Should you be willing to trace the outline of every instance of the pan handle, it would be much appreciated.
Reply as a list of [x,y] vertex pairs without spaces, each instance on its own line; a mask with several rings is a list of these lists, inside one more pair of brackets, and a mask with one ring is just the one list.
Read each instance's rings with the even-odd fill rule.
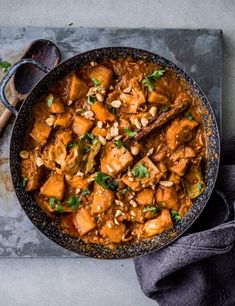
[[11,78],[16,72],[19,67],[26,64],[30,64],[34,65],[41,70],[46,73],[47,73],[51,70],[39,62],[29,58],[25,58],[27,59],[23,59],[18,62],[11,67],[0,83],[0,99],[5,106],[6,107],[16,116],[17,116],[18,112],[14,106],[10,104],[5,95],[5,88],[7,84]]

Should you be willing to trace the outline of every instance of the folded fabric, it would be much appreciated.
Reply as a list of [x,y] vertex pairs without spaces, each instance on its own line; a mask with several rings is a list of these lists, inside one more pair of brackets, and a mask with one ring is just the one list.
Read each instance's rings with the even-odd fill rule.
[[220,306],[235,305],[235,222],[234,218],[235,212],[235,165],[231,164],[235,161],[235,137],[229,143],[225,144],[221,160],[229,165],[224,165],[220,167],[216,188],[213,193],[205,209],[197,220],[184,235],[168,246],[151,254],[140,257],[134,259],[135,269],[142,289],[145,295],[157,301],[161,305],[168,306],[179,306],[183,305],[196,306]]

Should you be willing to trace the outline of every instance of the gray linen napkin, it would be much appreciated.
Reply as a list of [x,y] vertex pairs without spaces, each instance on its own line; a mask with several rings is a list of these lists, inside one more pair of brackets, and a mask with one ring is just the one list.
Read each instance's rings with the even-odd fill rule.
[[234,218],[235,212],[235,164],[235,137],[225,144],[224,143],[222,154],[221,162],[226,165],[221,165],[215,189],[206,207],[198,219],[184,235],[168,246],[160,250],[148,255],[135,258],[134,263],[139,282],[145,295],[157,301],[160,305],[169,306],[218,306],[229,306],[235,305],[235,222]]

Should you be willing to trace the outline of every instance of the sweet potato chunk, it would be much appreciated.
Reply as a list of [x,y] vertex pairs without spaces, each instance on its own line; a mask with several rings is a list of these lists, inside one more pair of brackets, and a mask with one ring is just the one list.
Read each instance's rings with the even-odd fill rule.
[[154,191],[152,189],[148,188],[147,188],[137,193],[137,195],[135,199],[138,204],[144,206],[152,205],[154,197]]
[[165,188],[160,187],[157,189],[156,194],[156,201],[159,206],[170,208],[168,209],[178,210],[179,207],[177,194],[174,186],[170,186],[172,187],[163,187]]
[[107,211],[109,207],[113,204],[114,198],[114,194],[112,190],[106,189],[101,186],[97,184],[95,184],[93,201],[92,204],[92,212],[95,213],[99,213]]
[[57,134],[56,141],[61,141],[66,147],[72,140],[72,132],[69,130],[64,130],[62,131]]
[[122,239],[123,236],[125,232],[125,228],[126,228],[124,224],[122,223],[118,225],[113,225],[115,224],[111,221],[109,221],[101,228],[100,233],[103,237],[108,237],[111,241],[115,243],[119,243]]
[[66,182],[69,186],[70,186],[75,189],[84,189],[88,187],[88,183],[87,180],[80,176],[75,176],[77,175],[73,176],[67,175],[65,176]]
[[63,113],[65,112],[65,108],[63,103],[58,97],[54,97],[56,98],[53,98],[53,101],[50,107],[50,111],[53,113]]
[[143,225],[140,228],[138,234],[139,237],[145,237],[145,238],[154,236],[163,232],[168,229],[172,228],[173,226],[173,224],[170,213],[168,209],[162,209],[162,210],[159,216],[153,219],[149,220]]
[[108,130],[104,128],[100,128],[97,126],[92,130],[92,134],[96,137],[101,136],[106,137],[108,133]]
[[33,128],[30,134],[31,137],[37,142],[42,145],[44,145],[46,142],[50,134],[52,128],[42,119],[36,119],[35,123],[34,124]]
[[26,178],[27,178],[27,180],[25,188],[26,191],[29,191],[37,189],[39,186],[41,176],[42,172],[42,168],[37,166],[35,162],[35,155],[32,153],[30,153],[28,158],[26,159],[22,159],[21,162],[21,166],[22,176]]
[[82,207],[81,209],[77,211],[76,215],[75,215],[73,220],[75,227],[81,236],[87,233],[96,227],[96,223],[90,211],[86,208]]
[[68,95],[69,100],[73,101],[73,102],[86,96],[87,93],[89,88],[88,88],[87,84],[74,73],[71,75],[70,82],[70,83]]
[[145,167],[147,170],[146,175],[142,177],[135,176],[129,177],[126,173],[122,178],[122,179],[124,183],[135,191],[139,191],[144,188],[152,185],[159,181],[163,174],[154,164],[150,159],[146,156],[137,163],[132,170],[132,175],[134,170],[135,169],[139,167]]
[[54,125],[55,127],[59,126],[65,128],[67,128],[71,126],[73,122],[72,117],[73,116],[69,113],[65,113],[63,114],[59,114],[56,119]]
[[64,179],[64,175],[60,175],[60,174],[55,173],[50,176],[41,188],[40,191],[44,196],[49,197],[53,197],[59,200],[62,200],[63,198],[65,188]]
[[114,143],[108,143],[105,147],[105,149],[103,155],[101,159],[101,171],[106,173],[112,176],[114,176],[126,170],[128,166],[132,163],[133,159],[133,158],[129,151],[125,148],[124,147],[120,148],[116,147]]
[[179,175],[179,176],[183,176],[185,173],[187,166],[189,162],[189,160],[187,159],[182,159],[178,161],[171,167],[170,166],[170,170]]
[[75,116],[74,119],[72,129],[73,127],[73,131],[76,135],[81,136],[85,134],[87,132],[93,127],[94,123],[94,122],[81,116]]
[[183,119],[175,119],[167,129],[166,132],[166,139],[168,146],[171,150],[175,150],[180,144],[187,140],[187,136],[190,132],[190,131],[194,129],[198,124],[196,121],[190,121],[190,120],[186,118],[181,118]]
[[111,121],[109,122],[115,121],[115,117],[107,108],[104,103],[97,101],[91,106],[91,109],[95,114],[97,120],[104,122]]
[[148,94],[148,102],[151,103],[161,105],[166,105],[170,103],[169,98],[162,94],[158,93],[154,91],[153,91]]
[[107,89],[110,85],[112,78],[113,73],[112,70],[102,65],[96,65],[98,66],[94,67],[90,75],[91,80],[92,79],[95,79],[101,82],[100,87],[103,88]]

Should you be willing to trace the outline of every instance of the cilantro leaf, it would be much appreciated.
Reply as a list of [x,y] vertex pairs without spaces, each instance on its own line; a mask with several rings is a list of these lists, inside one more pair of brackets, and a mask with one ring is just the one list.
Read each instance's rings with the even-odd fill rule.
[[49,107],[51,107],[54,101],[54,99],[53,95],[50,95],[47,99],[47,103]]
[[91,133],[88,132],[86,133],[80,138],[81,140],[83,139],[90,140],[88,141],[92,142],[92,144],[96,144],[97,142],[97,138]]
[[142,81],[142,83],[146,85],[148,87],[148,91],[151,92],[154,90],[154,81],[161,78],[164,75],[165,71],[166,70],[155,70],[153,73],[145,77]]
[[124,144],[122,140],[118,140],[114,141],[114,144],[118,147],[116,148],[120,149],[125,146],[124,145]]
[[172,210],[171,213],[172,218],[175,224],[179,222],[181,219],[181,218],[177,211]]
[[79,198],[77,197],[79,196],[74,195],[70,197],[67,201],[68,205],[74,210],[78,208],[79,207],[81,203],[81,199]]
[[143,209],[143,212],[152,212],[155,216],[160,210],[161,209],[153,205],[149,205],[151,206],[148,206]]
[[56,204],[55,207],[55,212],[61,214],[64,212],[64,207],[60,204]]
[[149,173],[148,170],[143,163],[139,163],[137,166],[136,165],[132,171],[133,176],[140,178],[147,177],[149,177]]
[[53,197],[50,197],[49,200],[49,204],[52,209],[55,209],[53,210],[57,213],[62,213],[64,212],[64,208],[61,204],[61,202],[57,199]]
[[191,113],[190,112],[186,112],[185,115],[185,117],[189,119],[191,121],[195,120],[194,119]]
[[85,195],[90,194],[90,190],[87,188],[86,188],[82,190],[81,195]]
[[101,83],[101,81],[93,77],[92,80],[92,81],[95,86],[99,86]]
[[20,183],[20,187],[22,187],[22,188],[26,186],[28,179],[27,177],[23,176],[22,177]]
[[112,178],[108,175],[107,174],[100,171],[98,172],[97,173],[97,174],[95,178],[95,182],[103,187],[103,188],[108,189],[116,190],[118,186],[118,182],[117,180],[111,181]]
[[68,144],[68,148],[74,148],[78,146],[78,143],[76,142],[72,142]]
[[201,192],[203,188],[203,184],[202,183],[198,183],[198,185],[197,186],[199,191]]
[[132,137],[136,136],[137,132],[135,131],[130,130],[128,127],[125,127],[124,130],[128,137]]
[[92,95],[89,95],[87,99],[87,103],[91,105],[95,103],[96,99],[96,97]]
[[7,72],[7,71],[12,65],[12,64],[6,61],[1,61],[0,59],[0,69],[4,70],[3,71],[3,72]]
[[164,106],[160,109],[160,113],[167,112],[169,110],[170,106],[171,105],[166,105]]
[[122,190],[122,194],[124,194],[128,192],[132,192],[132,189],[129,187],[124,188]]

